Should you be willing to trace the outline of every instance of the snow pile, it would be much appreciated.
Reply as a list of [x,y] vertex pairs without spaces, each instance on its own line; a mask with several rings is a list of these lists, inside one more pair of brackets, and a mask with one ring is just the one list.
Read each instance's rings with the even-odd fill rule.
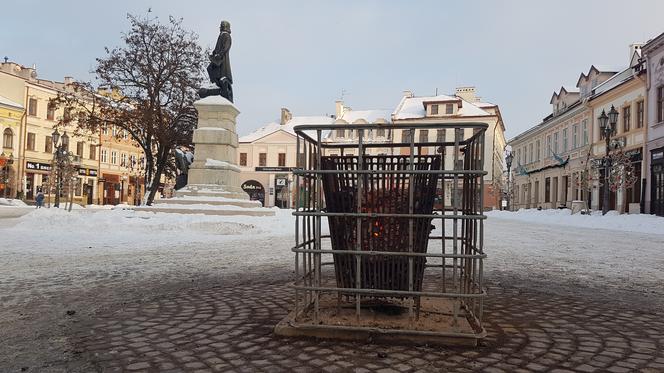
[[594,211],[591,215],[571,214],[570,209],[548,209],[544,210],[528,209],[522,209],[516,212],[494,210],[486,213],[490,220],[494,218],[499,219],[508,219],[540,224],[570,226],[581,228],[606,229],[614,231],[622,231],[655,234],[664,234],[664,218],[658,217],[653,215],[639,214],[619,214],[615,211],[611,211],[603,216],[600,211]]
[[0,198],[0,206],[5,206],[20,207],[24,207],[29,206],[26,204],[22,201],[18,199],[14,199]]
[[240,168],[237,166],[229,163],[225,161],[218,160],[207,158],[206,160],[205,167],[216,168],[228,169],[240,172]]

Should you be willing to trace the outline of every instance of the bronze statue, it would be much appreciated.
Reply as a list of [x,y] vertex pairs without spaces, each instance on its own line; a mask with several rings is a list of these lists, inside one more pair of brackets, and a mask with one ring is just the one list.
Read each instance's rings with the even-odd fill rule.
[[229,56],[229,51],[231,47],[231,34],[230,23],[226,21],[222,21],[220,25],[220,32],[214,49],[209,57],[210,63],[207,68],[210,80],[213,83],[218,87],[213,89],[201,88],[198,93],[202,98],[213,95],[220,95],[233,102],[232,82],[232,77]]

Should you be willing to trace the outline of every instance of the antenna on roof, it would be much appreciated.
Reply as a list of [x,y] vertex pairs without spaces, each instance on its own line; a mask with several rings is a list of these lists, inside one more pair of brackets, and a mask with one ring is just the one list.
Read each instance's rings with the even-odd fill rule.
[[345,96],[347,92],[345,89],[341,89],[341,93],[340,100],[343,101]]
[[6,56],[4,58],[4,63],[7,63],[9,58]]
[[435,91],[435,96],[438,96],[438,89],[436,86]]

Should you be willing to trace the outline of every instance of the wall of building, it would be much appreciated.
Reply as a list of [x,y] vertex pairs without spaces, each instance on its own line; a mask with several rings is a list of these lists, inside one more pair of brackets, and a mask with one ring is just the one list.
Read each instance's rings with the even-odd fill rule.
[[657,99],[658,101],[658,89],[664,86],[664,33],[653,40],[651,48],[643,49],[646,56],[646,62],[648,78],[647,85],[647,142],[644,157],[647,160],[648,166],[646,170],[646,193],[644,206],[647,213],[657,213],[664,216],[664,199],[661,192],[664,187],[661,183],[662,177],[662,157],[661,155],[664,151],[664,121],[659,121]]

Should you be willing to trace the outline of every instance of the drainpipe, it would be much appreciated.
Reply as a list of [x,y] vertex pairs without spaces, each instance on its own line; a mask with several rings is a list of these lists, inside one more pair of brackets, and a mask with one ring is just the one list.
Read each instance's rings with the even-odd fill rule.
[[16,189],[18,192],[18,186],[21,185],[21,191],[23,192],[22,199],[24,202],[26,199],[26,195],[24,186],[23,182],[25,175],[25,164],[26,160],[25,153],[25,148],[24,144],[27,131],[27,114],[28,108],[29,86],[26,86],[24,105],[24,112],[22,116],[21,123],[22,128],[19,129],[19,150],[20,152],[18,157],[19,161],[18,170],[18,177],[16,181]]

